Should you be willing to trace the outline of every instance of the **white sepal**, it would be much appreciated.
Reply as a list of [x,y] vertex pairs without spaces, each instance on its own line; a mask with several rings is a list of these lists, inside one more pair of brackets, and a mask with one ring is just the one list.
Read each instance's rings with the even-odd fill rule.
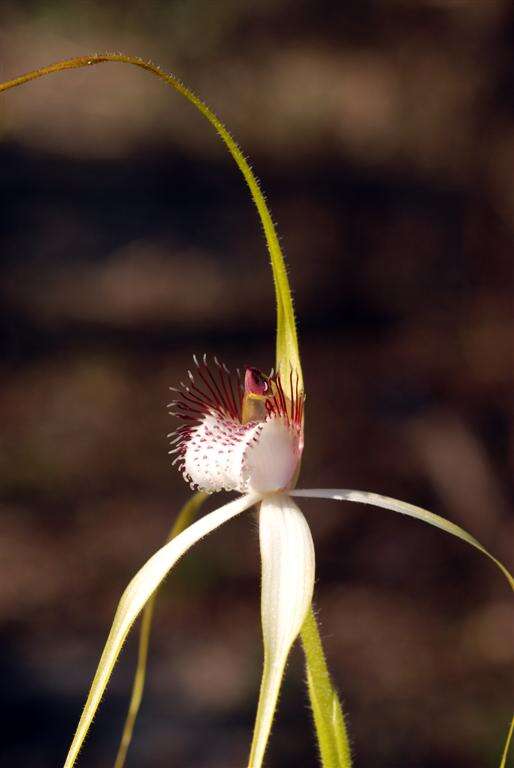
[[120,600],[106,644],[103,652],[80,720],[66,759],[65,768],[72,768],[107,685],[114,666],[131,626],[151,596],[175,564],[186,552],[189,548],[213,530],[258,502],[261,498],[256,494],[249,494],[224,505],[198,520],[156,552],[137,573],[127,587]]
[[262,569],[261,611],[264,649],[264,664],[258,708],[248,768],[261,768],[276,706],[285,666],[290,649],[301,629],[312,600],[315,572],[314,548],[310,529],[302,513],[294,501],[286,495],[281,494],[268,497],[262,501],[259,514],[259,529]]
[[323,498],[331,500],[356,502],[383,508],[421,520],[459,538],[485,554],[502,572],[509,582],[510,587],[514,590],[514,578],[507,568],[496,558],[476,539],[464,529],[452,522],[423,508],[393,498],[370,492],[346,489],[296,489],[290,492],[292,496],[308,498]]

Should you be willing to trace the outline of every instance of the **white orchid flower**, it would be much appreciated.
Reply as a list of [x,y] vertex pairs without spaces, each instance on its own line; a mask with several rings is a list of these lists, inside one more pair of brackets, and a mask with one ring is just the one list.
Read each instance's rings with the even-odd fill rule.
[[[200,363],[195,357],[195,374],[189,372],[189,383],[176,390],[177,398],[171,405],[173,413],[185,422],[171,435],[174,446],[171,451],[185,480],[195,489],[209,493],[223,490],[242,492],[240,512],[255,504],[259,504],[259,532],[262,569],[261,613],[264,648],[264,665],[259,706],[249,764],[253,768],[262,764],[285,665],[291,646],[299,634],[312,600],[315,572],[314,547],[309,527],[302,513],[290,495],[298,472],[303,448],[304,393],[299,389],[299,376],[291,371],[287,395],[278,374],[267,377],[254,368],[246,368],[243,382],[239,375],[231,376],[229,370],[216,359],[210,367],[205,357]],[[218,509],[203,520],[219,515]]]
[[[457,525],[422,508],[375,493],[342,489],[296,489],[304,443],[303,430],[305,397],[291,293],[281,248],[267,204],[246,158],[215,114],[175,76],[146,61],[122,54],[102,54],[61,61],[0,84],[0,93],[50,74],[107,62],[125,63],[148,71],[186,98],[207,119],[225,145],[247,183],[262,224],[273,272],[277,309],[277,373],[267,376],[252,368],[246,368],[243,380],[233,375],[215,359],[213,366],[195,359],[195,373],[189,372],[189,382],[177,388],[172,410],[184,422],[172,435],[174,459],[187,482],[200,491],[184,509],[168,542],[151,557],[130,582],[121,599],[64,767],[72,768],[96,712],[128,632],[139,614],[145,609],[138,664],[129,714],[115,768],[122,767],[142,694],[152,608],[156,590],[179,559],[199,540],[236,516],[258,505],[262,574],[261,607],[264,650],[263,674],[248,768],[261,768],[289,650],[300,632],[306,657],[307,683],[323,768],[350,768],[351,760],[341,707],[330,680],[311,606],[315,574],[314,547],[309,527],[294,498],[327,499],[373,505],[422,520],[460,538],[482,552],[500,568],[514,590],[514,581],[508,570],[473,537]],[[238,492],[239,496],[184,528],[182,523],[198,510],[206,494],[222,490]],[[508,734],[500,768],[505,768],[514,722]]]
[[238,372],[234,375],[215,358],[212,365],[195,357],[194,371],[188,371],[188,382],[174,389],[177,398],[170,404],[172,414],[181,420],[181,425],[170,435],[175,464],[193,489],[207,493],[234,491],[241,495],[233,501],[216,509],[188,527],[157,552],[134,577],[123,595],[65,767],[71,767],[107,683],[120,648],[131,625],[152,594],[181,556],[206,535],[251,507],[258,506],[261,561],[261,611],[264,661],[260,695],[248,768],[258,768],[262,765],[288,655],[305,622],[312,600],[315,575],[314,545],[308,524],[294,497],[352,501],[381,507],[423,520],[459,537],[491,557],[512,582],[511,574],[472,537],[456,525],[416,506],[373,493],[340,489],[295,489],[304,444],[303,431],[305,396],[297,373],[291,369],[285,387],[279,373],[267,376],[254,368],[247,368],[242,378]]

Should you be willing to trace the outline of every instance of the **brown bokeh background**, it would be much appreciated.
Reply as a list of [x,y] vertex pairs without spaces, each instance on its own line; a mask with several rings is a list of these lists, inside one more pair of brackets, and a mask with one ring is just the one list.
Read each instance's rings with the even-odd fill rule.
[[[222,116],[254,163],[279,226],[294,289],[308,394],[307,441],[301,486],[362,487],[421,504],[461,524],[512,567],[514,520],[509,504],[513,463],[512,258],[514,207],[514,17],[509,0],[370,0],[344,3],[307,1],[59,2],[0,3],[0,77],[4,79],[68,55],[118,49],[150,58],[183,77]],[[210,129],[192,108],[145,73],[116,64],[51,77],[2,95],[0,105],[1,214],[0,645],[1,765],[40,768],[62,764],[119,596],[132,574],[161,543],[188,490],[167,459],[168,387],[182,378],[194,352],[216,353],[230,365],[273,365],[274,304],[266,253],[256,215],[237,171]],[[317,604],[331,669],[348,713],[356,767],[480,768],[497,766],[512,707],[514,634],[509,590],[494,566],[459,540],[389,512],[327,502],[304,502],[318,552]],[[260,675],[258,542],[254,520],[248,514],[199,544],[169,578],[157,608],[147,691],[127,766],[233,768],[245,765]],[[267,759],[269,768],[317,765],[304,686],[301,653],[294,650]],[[81,766],[111,766],[123,720],[135,657],[134,638],[124,651],[80,762]]]

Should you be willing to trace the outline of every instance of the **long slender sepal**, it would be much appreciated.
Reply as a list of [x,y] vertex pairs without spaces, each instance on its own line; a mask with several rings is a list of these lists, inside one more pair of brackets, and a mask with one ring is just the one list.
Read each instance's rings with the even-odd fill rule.
[[258,502],[260,497],[254,494],[241,497],[217,509],[194,523],[154,554],[139,571],[129,584],[122,596],[83,711],[65,762],[65,768],[72,768],[107,685],[124,642],[133,623],[151,596],[175,564],[189,548],[213,530]]
[[[137,662],[133,682],[130,701],[118,750],[114,764],[114,768],[123,768],[131,741],[135,724],[142,700],[144,690],[150,638],[152,623],[156,600],[160,590],[157,588],[143,609],[139,635]],[[206,493],[198,492],[186,502],[179,513],[166,539],[166,543],[177,536],[191,524],[207,497]]]
[[351,768],[352,763],[349,740],[342,708],[330,678],[313,609],[311,608],[308,613],[301,631],[301,639],[306,661],[306,672],[309,695],[320,754],[322,768]]
[[507,568],[481,545],[477,540],[461,527],[442,517],[420,507],[385,496],[376,493],[345,489],[296,489],[290,494],[297,497],[314,498],[321,498],[339,501],[350,501],[383,508],[421,520],[459,538],[477,549],[485,555],[501,570],[514,591],[514,578]]
[[264,651],[264,665],[258,707],[248,768],[261,768],[277,703],[281,683],[289,651],[300,631],[311,603],[314,584],[315,565],[314,548],[309,527],[299,507],[288,496],[278,495],[263,499],[259,514],[259,531],[262,567],[261,611]]
[[510,746],[512,739],[514,731],[514,715],[511,721],[509,730],[507,736],[505,745],[501,761],[499,768],[506,768],[507,764],[507,760]]
[[22,85],[36,79],[65,70],[76,69],[109,62],[128,64],[146,70],[166,83],[193,104],[214,128],[236,163],[247,184],[261,221],[272,266],[277,306],[277,350],[278,370],[286,382],[291,366],[296,370],[302,385],[297,336],[293,306],[284,259],[273,221],[257,179],[243,153],[227,129],[210,108],[192,91],[183,84],[178,77],[141,58],[122,54],[100,54],[102,55],[83,56],[57,62],[4,82],[0,84],[0,92]]

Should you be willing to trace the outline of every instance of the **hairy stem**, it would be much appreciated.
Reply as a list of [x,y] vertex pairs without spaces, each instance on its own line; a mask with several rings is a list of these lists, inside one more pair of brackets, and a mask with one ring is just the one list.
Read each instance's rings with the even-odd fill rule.
[[352,764],[350,746],[343,711],[330,677],[314,612],[311,607],[301,631],[301,639],[306,661],[306,673],[308,689],[313,719],[316,731],[321,761],[323,768],[351,768]]

